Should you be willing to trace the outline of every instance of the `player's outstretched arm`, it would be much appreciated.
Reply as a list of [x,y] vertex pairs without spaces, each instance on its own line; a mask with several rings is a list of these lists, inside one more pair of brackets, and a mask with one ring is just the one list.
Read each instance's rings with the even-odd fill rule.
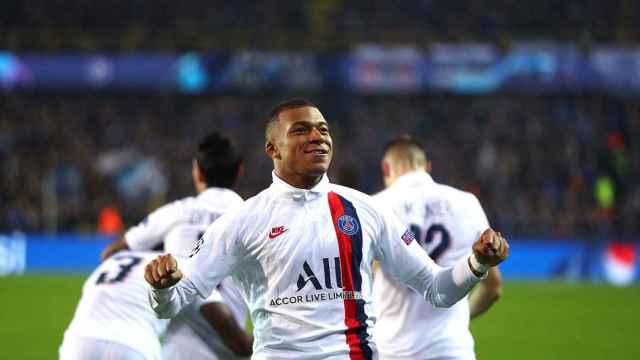
[[[424,296],[425,300],[437,307],[450,307],[466,296],[476,284],[485,278],[487,270],[505,260],[509,252],[509,247],[505,239],[498,233],[491,229],[485,230],[473,246],[473,253],[467,258],[463,258],[456,262],[449,268],[442,268],[435,263],[417,243],[409,230],[392,214],[381,217],[384,225],[377,247],[376,259],[380,261],[381,266],[395,277]],[[398,241],[403,241],[406,246],[398,245]]]
[[151,288],[149,295],[149,301],[152,308],[160,318],[173,318],[184,307],[190,303],[198,296],[198,292],[195,286],[188,278],[184,277],[178,266],[177,261],[169,254],[159,256],[146,265],[144,277],[146,281],[150,284]]
[[486,312],[500,297],[502,293],[502,279],[498,267],[493,267],[488,270],[486,279],[480,282],[472,292],[469,297],[470,318],[472,319]]
[[425,298],[434,305],[440,307],[449,307],[453,305],[471,291],[472,288],[481,280],[486,278],[488,270],[502,262],[507,258],[509,251],[509,246],[501,234],[489,228],[482,233],[480,237],[474,244],[472,248],[474,252],[466,259],[462,259],[454,264],[452,268],[436,270],[434,280],[425,282]]
[[424,296],[425,300],[438,307],[450,307],[466,296],[476,284],[484,278],[487,270],[505,260],[508,255],[508,245],[503,237],[491,229],[485,230],[473,247],[474,253],[467,258],[461,258],[448,268],[442,268],[433,261],[417,242],[414,236],[394,214],[380,209],[382,215],[380,219],[382,224],[380,235],[375,245],[376,252],[375,256],[383,269],[405,284]]

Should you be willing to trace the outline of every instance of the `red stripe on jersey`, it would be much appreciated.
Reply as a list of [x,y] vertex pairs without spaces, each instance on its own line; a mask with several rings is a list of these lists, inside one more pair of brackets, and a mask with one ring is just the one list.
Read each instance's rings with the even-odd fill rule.
[[[341,268],[341,272],[343,291],[353,292],[355,290],[351,263],[352,255],[351,241],[350,237],[341,232],[338,225],[338,218],[344,214],[344,207],[338,195],[331,191],[328,195],[330,210],[336,235],[338,240]],[[361,340],[358,335],[361,325],[356,316],[356,299],[343,299],[345,311],[345,322],[347,329],[345,333],[346,337],[346,341],[350,349],[350,359],[355,360],[364,360],[365,358],[361,346]]]

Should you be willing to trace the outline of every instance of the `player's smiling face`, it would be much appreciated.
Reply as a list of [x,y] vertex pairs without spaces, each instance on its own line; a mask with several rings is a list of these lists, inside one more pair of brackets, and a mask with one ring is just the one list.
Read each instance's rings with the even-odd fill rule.
[[277,150],[276,173],[294,185],[299,185],[295,178],[314,178],[321,177],[328,170],[332,156],[332,141],[328,124],[318,109],[313,107],[302,107],[286,110],[280,113],[275,143]]

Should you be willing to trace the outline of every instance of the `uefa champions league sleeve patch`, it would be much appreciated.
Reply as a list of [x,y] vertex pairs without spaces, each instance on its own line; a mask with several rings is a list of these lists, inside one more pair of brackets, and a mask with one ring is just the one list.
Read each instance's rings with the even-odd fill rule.
[[359,230],[359,226],[358,221],[351,216],[346,214],[339,217],[337,222],[339,228],[342,233],[348,236],[355,235]]
[[411,230],[407,229],[401,237],[401,238],[407,246],[408,245],[414,240],[415,240],[415,236],[413,232]]

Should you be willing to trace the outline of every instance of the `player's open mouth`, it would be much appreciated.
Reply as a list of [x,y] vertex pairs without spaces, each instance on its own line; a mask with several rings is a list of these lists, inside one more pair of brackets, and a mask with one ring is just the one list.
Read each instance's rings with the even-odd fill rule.
[[324,155],[328,154],[328,150],[322,149],[314,149],[312,150],[306,150],[305,153],[310,153],[316,155]]

